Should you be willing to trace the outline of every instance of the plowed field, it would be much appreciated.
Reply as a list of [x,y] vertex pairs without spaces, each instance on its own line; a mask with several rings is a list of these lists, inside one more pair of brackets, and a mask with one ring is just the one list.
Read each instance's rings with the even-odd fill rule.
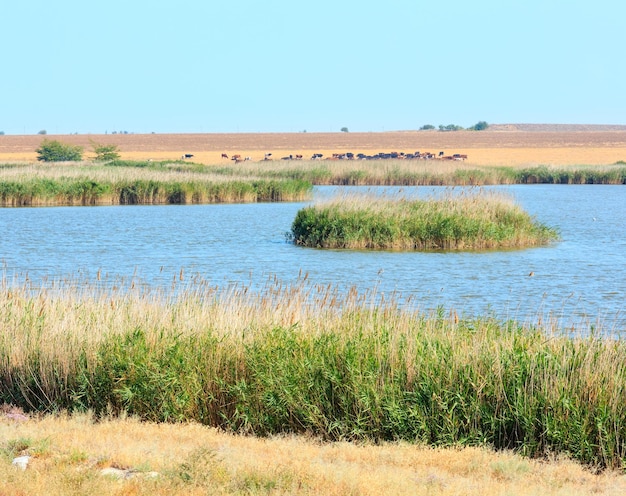
[[[252,133],[226,134],[118,134],[96,135],[0,135],[0,161],[36,161],[36,150],[44,138],[84,146],[85,158],[92,157],[93,143],[116,145],[123,159],[142,159],[167,160],[180,159],[183,154],[193,154],[193,161],[208,164],[228,163],[234,153],[255,161],[263,160],[266,153],[272,153],[271,158],[277,160],[283,157],[301,155],[307,160],[315,153],[322,153],[325,159],[333,154],[346,152],[372,154],[383,152],[431,152],[437,154],[442,151],[447,155],[458,153],[468,155],[468,162],[480,165],[605,165],[626,160],[626,127],[622,126],[590,128],[585,126],[573,127],[578,130],[555,130],[551,127],[528,130],[514,126],[500,126],[482,131],[458,131],[454,132],[416,131],[373,133]],[[221,158],[224,152],[230,159]]]

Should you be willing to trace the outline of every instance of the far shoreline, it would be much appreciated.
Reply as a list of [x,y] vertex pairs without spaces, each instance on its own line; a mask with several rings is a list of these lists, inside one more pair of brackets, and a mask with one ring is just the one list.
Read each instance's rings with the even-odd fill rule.
[[[233,154],[237,154],[256,162],[262,161],[269,152],[273,160],[299,155],[309,159],[315,153],[322,153],[324,160],[336,153],[360,153],[399,152],[412,153],[416,151],[452,154],[456,153],[468,155],[467,163],[489,166],[576,165],[609,165],[626,160],[626,126],[596,126],[598,130],[558,131],[559,127],[548,127],[544,130],[504,129],[500,125],[481,131],[415,131],[296,133],[247,133],[95,134],[0,135],[0,162],[36,161],[36,150],[45,138],[83,147],[87,156],[95,143],[117,145],[123,160],[179,160],[185,154],[193,155],[192,161],[208,165],[228,165]],[[591,126],[580,126],[585,130]],[[225,153],[229,158],[222,158]]]

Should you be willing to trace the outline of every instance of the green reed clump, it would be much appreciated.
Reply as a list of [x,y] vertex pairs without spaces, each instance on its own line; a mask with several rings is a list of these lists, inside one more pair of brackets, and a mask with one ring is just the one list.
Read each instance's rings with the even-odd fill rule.
[[563,169],[555,168],[550,168],[546,166],[539,166],[537,167],[521,169],[516,171],[516,182],[523,184],[612,184],[626,184],[626,168],[622,167],[607,167],[603,168],[593,167],[584,167]]
[[580,336],[570,337],[553,328],[539,328],[487,317],[461,318],[400,308],[392,301],[374,303],[373,295],[352,291],[344,296],[327,287],[312,287],[303,282],[291,288],[276,283],[258,292],[245,288],[221,290],[198,283],[170,294],[152,294],[139,289],[110,290],[55,285],[51,290],[15,289],[3,282],[0,301],[0,400],[31,411],[92,410],[96,415],[129,414],[153,421],[196,421],[234,431],[257,434],[308,433],[329,440],[403,440],[436,446],[481,445],[514,449],[531,457],[563,453],[594,467],[623,467],[626,460],[626,343],[580,328]]
[[301,201],[309,196],[312,188],[311,184],[297,180],[272,180],[266,179],[217,181],[185,178],[164,180],[144,178],[126,178],[94,179],[79,176],[75,177],[40,178],[6,181],[0,181],[0,206],[127,204],[173,204],[196,203],[280,201]]
[[98,203],[101,198],[106,197],[111,194],[111,185],[99,183],[85,178],[61,178],[56,180],[45,178],[35,178],[22,181],[8,181],[0,182],[0,206],[53,205],[90,205]]
[[508,198],[502,195],[482,191],[458,195],[450,194],[444,197],[425,200],[389,199],[364,195],[346,196],[326,203],[305,207],[298,212],[292,225],[291,238],[298,245],[320,248],[424,250],[447,250],[509,248],[543,245],[558,239],[558,232],[536,221]]

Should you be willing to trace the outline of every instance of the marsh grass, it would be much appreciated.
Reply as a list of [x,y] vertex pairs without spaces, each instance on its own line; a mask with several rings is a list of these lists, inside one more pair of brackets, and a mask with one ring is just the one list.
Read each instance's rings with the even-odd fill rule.
[[230,431],[260,435],[295,433],[313,435],[322,439],[376,442],[401,440],[435,446],[483,446],[512,449],[531,458],[563,453],[593,467],[622,467],[626,453],[626,345],[582,326],[578,335],[564,335],[560,329],[527,325],[485,317],[461,318],[400,308],[391,298],[381,302],[373,293],[341,292],[329,286],[309,285],[304,278],[292,286],[273,281],[260,291],[241,286],[219,289],[197,281],[170,293],[149,291],[138,287],[110,288],[57,283],[43,289],[4,283],[0,295],[0,401],[36,412],[91,411],[98,417],[129,415],[156,422],[194,421]]
[[480,250],[500,248],[515,248],[542,245],[558,239],[558,232],[536,221],[503,193],[480,190],[464,191],[457,193],[452,189],[442,196],[423,199],[409,199],[402,197],[388,198],[371,194],[344,194],[302,209],[297,214],[292,226],[291,235],[293,242],[299,245],[318,248],[409,250]]
[[388,160],[371,160],[273,161],[252,163],[246,162],[229,166],[218,166],[221,173],[232,175],[274,177],[285,177],[304,180],[317,185],[364,185],[381,186],[388,185],[417,186],[424,185],[428,186],[443,185],[453,186],[544,183],[551,184],[626,184],[626,168],[621,164],[602,166],[566,166],[560,167],[539,165],[531,167],[525,166],[504,167],[500,166],[481,166],[476,164],[456,161],[422,160]]
[[604,167],[588,166],[558,168],[541,166],[531,168],[511,167],[484,167],[453,161],[386,160],[382,161],[337,160],[327,161],[268,161],[209,166],[181,161],[166,161],[160,162],[119,160],[106,163],[30,163],[0,164],[0,206],[42,205],[80,205],[142,203],[194,203],[280,201],[301,201],[310,197],[311,185],[471,185],[548,183],[553,184],[626,184],[626,168],[618,164]]
[[302,180],[273,178],[227,176],[213,173],[207,168],[182,168],[176,164],[165,163],[153,164],[147,162],[121,166],[74,164],[28,164],[0,169],[0,205],[9,206],[144,204],[168,204],[234,202],[299,201],[309,198],[311,185]]

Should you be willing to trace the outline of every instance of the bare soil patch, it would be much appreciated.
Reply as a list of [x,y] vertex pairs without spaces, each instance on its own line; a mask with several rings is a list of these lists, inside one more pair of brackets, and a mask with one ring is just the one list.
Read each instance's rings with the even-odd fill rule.
[[[358,153],[399,152],[412,153],[416,151],[438,153],[443,150],[447,156],[456,153],[468,155],[468,161],[480,165],[607,165],[626,159],[626,126],[588,126],[560,128],[537,125],[498,125],[483,131],[459,131],[453,132],[417,131],[371,133],[307,133],[159,134],[55,135],[0,135],[0,161],[36,161],[36,150],[44,139],[55,139],[66,143],[84,146],[86,157],[92,156],[92,143],[117,145],[123,159],[175,160],[192,153],[194,162],[209,164],[226,163],[234,153],[260,162],[268,152],[274,160],[301,154],[307,160],[314,153],[322,153],[325,159],[335,153]],[[229,159],[221,158],[224,152]]]

